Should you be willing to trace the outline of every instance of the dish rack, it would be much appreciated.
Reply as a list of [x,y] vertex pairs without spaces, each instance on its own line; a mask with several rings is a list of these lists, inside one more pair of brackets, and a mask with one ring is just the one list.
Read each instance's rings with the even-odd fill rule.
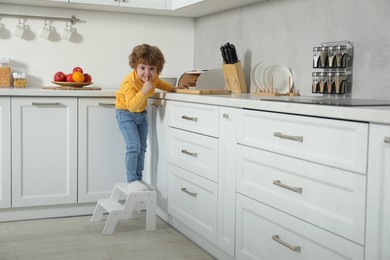
[[257,96],[299,96],[299,92],[296,91],[292,83],[292,79],[289,75],[288,80],[288,92],[284,93],[280,93],[277,88],[274,88],[273,83],[274,81],[272,76],[271,79],[271,85],[268,87],[261,89],[256,89],[254,93],[253,94]]

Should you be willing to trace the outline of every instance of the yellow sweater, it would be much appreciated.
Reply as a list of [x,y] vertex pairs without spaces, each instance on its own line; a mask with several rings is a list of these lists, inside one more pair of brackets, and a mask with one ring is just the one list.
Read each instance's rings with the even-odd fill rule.
[[125,77],[121,83],[120,88],[116,93],[116,101],[115,105],[116,109],[127,110],[134,112],[143,112],[147,105],[147,98],[154,94],[155,88],[156,88],[166,91],[173,91],[174,87],[168,83],[164,81],[160,80],[158,76],[153,80],[153,86],[156,87],[145,95],[139,91],[143,88],[143,83],[136,74],[134,69],[133,72],[129,74]]

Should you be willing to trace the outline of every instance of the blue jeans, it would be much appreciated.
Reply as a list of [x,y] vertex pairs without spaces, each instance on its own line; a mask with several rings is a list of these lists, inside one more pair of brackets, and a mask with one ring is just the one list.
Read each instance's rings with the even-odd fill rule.
[[142,173],[144,169],[144,161],[147,145],[148,125],[146,113],[146,110],[142,112],[138,113],[134,113],[126,110],[122,110],[116,109],[116,117],[118,122],[119,128],[124,138],[125,143],[126,147],[126,152],[125,163],[127,174],[127,178],[128,182],[130,182],[138,180],[138,181],[142,180]]

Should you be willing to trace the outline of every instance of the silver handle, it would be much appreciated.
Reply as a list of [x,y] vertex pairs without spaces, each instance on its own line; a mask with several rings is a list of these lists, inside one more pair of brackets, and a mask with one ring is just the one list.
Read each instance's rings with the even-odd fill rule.
[[288,243],[280,239],[279,235],[274,235],[273,234],[272,239],[275,241],[292,250],[296,252],[300,253],[301,249],[301,247],[299,246],[295,246],[291,245]]
[[189,152],[186,150],[181,150],[182,153],[195,157],[197,157],[198,154],[197,153]]
[[229,114],[224,113],[223,116],[223,118],[229,119]]
[[390,137],[385,137],[384,139],[384,143],[390,144]]
[[299,187],[294,187],[281,183],[281,181],[279,180],[274,180],[273,183],[274,185],[290,190],[300,194],[302,194],[303,189]]
[[292,140],[294,141],[303,142],[303,136],[292,136],[283,134],[280,132],[274,132],[274,136],[277,137],[284,139]]
[[160,104],[154,103],[150,104],[154,107],[158,108],[159,107],[164,107]]
[[32,102],[32,105],[37,106],[56,106],[60,105],[60,102],[46,102],[48,103],[44,102]]
[[188,188],[182,187],[181,190],[182,191],[187,194],[193,197],[197,197],[197,193],[191,192],[186,189]]
[[116,106],[115,105],[115,103],[98,103],[99,106],[108,107]]
[[187,120],[197,122],[198,120],[198,118],[196,117],[183,116],[180,118]]

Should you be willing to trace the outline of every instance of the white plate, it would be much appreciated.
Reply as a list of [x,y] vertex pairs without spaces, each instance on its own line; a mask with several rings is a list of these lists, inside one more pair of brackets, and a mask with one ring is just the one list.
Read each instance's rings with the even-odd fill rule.
[[265,62],[263,63],[257,67],[255,74],[255,80],[257,84],[259,89],[263,90],[265,87],[261,80],[261,75],[266,67],[270,64]]
[[[291,71],[288,67],[281,65],[272,65],[266,70],[265,75],[265,81],[267,86],[271,88],[273,86],[273,90],[278,92],[279,93],[284,94],[289,92],[289,88],[293,85],[293,76]],[[290,77],[290,81],[289,83],[289,79]],[[289,85],[290,82],[290,87]]]
[[264,62],[260,62],[256,64],[255,64],[252,69],[250,75],[251,81],[254,87],[258,89],[259,87],[255,79],[256,71],[258,66],[262,64]]
[[270,64],[269,65],[265,67],[262,71],[260,79],[261,79],[261,83],[265,89],[271,88],[271,86],[267,83],[266,78],[266,74],[270,67],[275,66]]

